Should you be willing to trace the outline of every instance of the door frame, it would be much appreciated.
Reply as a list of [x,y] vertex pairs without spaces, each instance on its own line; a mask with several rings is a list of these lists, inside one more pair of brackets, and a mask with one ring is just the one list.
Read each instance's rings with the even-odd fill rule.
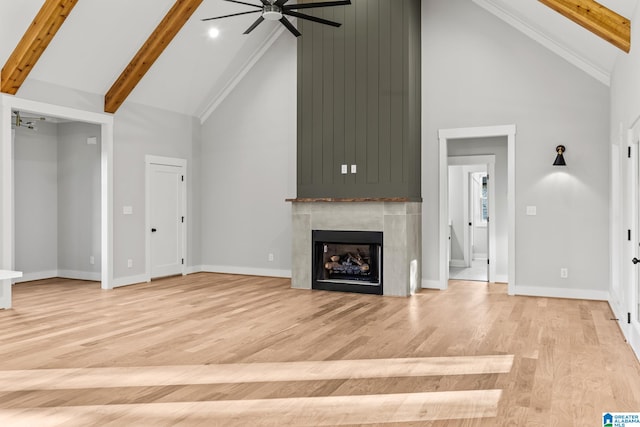
[[[2,255],[0,261],[2,267],[12,270],[15,264],[14,253],[15,242],[14,229],[15,225],[14,184],[14,150],[12,145],[11,128],[11,114],[14,109],[36,114],[41,114],[69,120],[90,123],[100,125],[101,131],[101,282],[101,289],[113,289],[113,283],[113,124],[114,120],[113,115],[105,113],[97,113],[36,101],[24,99],[12,95],[0,94],[0,158],[2,174],[1,204],[2,224]],[[9,306],[0,308],[10,308],[11,283],[3,285],[3,290],[8,292]]]
[[[487,282],[494,282],[496,278],[496,242],[495,227],[492,226],[491,219],[495,213],[495,155],[472,155],[468,156],[454,156],[448,157],[448,166],[476,166],[480,165],[485,167],[488,177],[488,195],[489,221],[487,225],[488,230],[487,239],[488,237],[487,252],[489,263],[487,273]],[[465,257],[469,256],[469,262],[472,263],[472,252],[471,248],[472,244],[471,237],[471,233],[468,226],[465,226],[464,240],[465,252],[470,251]],[[467,202],[466,211],[465,215],[470,215],[471,205],[470,201],[471,197],[471,189],[469,185],[470,176],[474,172],[467,172],[465,179],[469,188],[466,196]],[[475,219],[467,218],[466,224],[470,221],[473,223]],[[446,218],[448,219],[449,212],[447,204]],[[447,181],[447,201],[449,189]]]
[[516,251],[515,241],[515,158],[516,124],[509,125],[442,129],[438,130],[439,144],[439,263],[439,277],[440,289],[447,289],[448,285],[449,273],[447,257],[448,249],[448,162],[448,141],[454,139],[472,139],[488,137],[507,137],[507,204],[508,238],[508,295],[514,295],[516,287],[515,256]]
[[145,274],[147,283],[151,281],[151,236],[150,232],[151,226],[151,214],[150,210],[151,202],[151,164],[168,166],[181,167],[184,178],[182,192],[181,203],[181,210],[185,219],[182,225],[183,229],[182,236],[181,248],[180,248],[184,262],[181,267],[181,274],[186,275],[188,241],[187,236],[188,225],[187,202],[188,179],[187,168],[187,159],[149,155],[145,155],[145,249]]

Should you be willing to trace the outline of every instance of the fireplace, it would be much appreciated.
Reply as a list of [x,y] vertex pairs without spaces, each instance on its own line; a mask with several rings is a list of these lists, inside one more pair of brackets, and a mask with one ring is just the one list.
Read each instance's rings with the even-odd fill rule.
[[383,233],[372,231],[348,231],[312,230],[313,257],[312,268],[312,289],[339,291],[383,295],[382,273],[382,263]]
[[[347,290],[355,290],[359,288],[369,292],[381,293],[386,296],[410,296],[420,287],[421,231],[421,203],[398,199],[288,199],[292,204],[292,287],[299,289],[324,289],[330,285],[335,290],[348,286]],[[341,264],[345,253],[353,258],[357,257],[359,248],[362,262],[369,264],[370,275],[338,277],[338,269],[325,277],[330,272],[319,270],[317,266],[321,264],[325,271],[327,262],[337,262]],[[318,239],[322,243],[340,243],[344,245],[338,254],[330,254],[331,246],[327,246],[328,261],[323,256],[322,261],[316,260],[314,232],[339,233]],[[379,235],[381,240],[360,240],[365,235]],[[373,258],[377,257],[377,261],[371,259],[365,260],[365,251],[373,252]],[[368,283],[361,279],[371,280],[371,275],[378,273],[378,279]],[[352,259],[343,268],[348,269],[347,265],[359,264]],[[373,244],[379,244],[381,250],[369,248]],[[357,231],[357,240],[348,240]],[[338,261],[332,261],[330,256],[339,256]],[[324,255],[324,246],[319,247]],[[321,272],[320,280],[316,280]]]

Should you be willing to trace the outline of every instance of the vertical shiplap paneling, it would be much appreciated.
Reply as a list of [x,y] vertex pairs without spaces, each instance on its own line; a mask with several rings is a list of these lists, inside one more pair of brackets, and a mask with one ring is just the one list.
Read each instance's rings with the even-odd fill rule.
[[405,0],[402,0],[403,24],[402,29],[404,42],[402,45],[402,54],[403,80],[402,93],[404,94],[403,107],[403,117],[402,124],[404,131],[402,141],[403,152],[402,163],[402,182],[407,183],[410,176],[410,171],[407,165],[407,157],[412,153],[411,140],[412,133],[410,127],[410,120],[411,108],[410,99],[411,81],[409,77],[409,63],[411,59],[411,51],[408,39],[411,33],[411,23],[412,19],[411,14],[412,10]]
[[312,123],[313,121],[312,150],[312,163],[313,167],[312,174],[312,181],[314,185],[323,185],[323,169],[322,165],[324,160],[323,153],[323,120],[324,116],[323,99],[323,83],[324,79],[323,74],[324,70],[323,63],[324,55],[323,49],[324,47],[322,34],[323,30],[322,26],[314,23],[310,23],[304,27],[306,34],[312,34],[313,66],[312,100],[313,104]]
[[409,1],[406,7],[410,9],[411,22],[408,37],[408,42],[412,49],[409,74],[410,78],[410,108],[411,120],[409,124],[411,136],[408,145],[410,148],[410,155],[404,159],[406,163],[405,167],[409,169],[410,175],[407,183],[409,194],[414,194],[421,195],[421,141],[422,101],[421,81],[422,77],[421,70],[422,57],[421,37],[415,37],[414,34],[421,34],[421,2]]
[[[337,167],[334,156],[334,117],[333,113],[334,103],[334,46],[334,34],[335,28],[316,23],[315,26],[321,30],[323,41],[323,52],[322,69],[323,79],[322,96],[323,110],[322,114],[323,126],[323,135],[322,139],[323,151],[323,184],[328,185],[334,184],[334,172]],[[333,13],[333,8],[321,8],[313,15],[330,20],[334,20]]]
[[[303,34],[299,43],[299,106],[301,113],[299,120],[299,160],[298,197],[401,197],[420,199],[420,0],[354,0],[351,6],[308,10],[304,12],[343,23],[341,29],[301,20],[297,23]],[[341,175],[340,164],[358,164],[358,174]]]
[[[344,96],[345,114],[345,153],[344,164],[349,164],[356,161],[356,88],[357,75],[356,58],[356,36],[357,22],[355,9],[356,5],[355,4],[343,8],[345,17],[343,25],[345,37],[345,51],[344,64],[345,86]],[[346,184],[352,187],[355,183],[355,175],[343,175]]]
[[[313,183],[312,175],[313,145],[313,98],[311,95],[313,92],[313,39],[310,37],[298,37],[298,83],[299,87],[298,104],[298,113],[299,117],[298,124],[298,160],[297,171],[299,184],[309,186]],[[298,20],[297,25],[298,29],[303,33],[310,30],[310,26],[302,20]]]
[[[356,77],[356,110],[355,133],[355,163],[366,167],[368,138],[367,126],[368,98],[368,67],[369,65],[367,56],[368,52],[368,8],[369,0],[365,2],[359,1],[355,8],[356,16],[356,67],[355,71]],[[362,171],[355,176],[357,186],[366,186],[366,171]]]
[[379,51],[380,40],[379,19],[379,0],[367,0],[367,69],[367,159],[366,168],[367,184],[377,184],[379,175],[379,125],[378,121],[379,107],[379,76],[380,72]]
[[404,38],[403,21],[403,7],[404,0],[396,0],[390,11],[391,33],[390,42],[392,47],[391,52],[391,100],[391,124],[390,157],[391,181],[394,185],[402,183],[403,177],[403,165],[404,153],[403,141],[404,137],[403,120],[403,89],[404,71],[402,63],[403,59],[402,48]]
[[[334,57],[333,61],[334,65],[333,74],[334,78],[333,93],[333,127],[334,149],[334,162],[333,168],[334,178],[333,182],[337,184],[344,184],[345,180],[345,175],[341,174],[340,167],[341,164],[346,164],[345,157],[345,103],[346,105],[345,88],[346,73],[345,66],[345,35],[346,24],[338,28],[330,28],[333,32],[333,49]],[[334,9],[334,19],[336,22],[345,23],[345,11],[351,8],[338,7]]]
[[391,133],[391,70],[392,66],[391,61],[391,41],[392,31],[390,13],[391,5],[389,1],[380,1],[379,8],[379,32],[380,36],[379,55],[379,105],[378,116],[380,169],[379,170],[379,182],[385,186],[389,186],[391,182],[391,147],[390,143]]

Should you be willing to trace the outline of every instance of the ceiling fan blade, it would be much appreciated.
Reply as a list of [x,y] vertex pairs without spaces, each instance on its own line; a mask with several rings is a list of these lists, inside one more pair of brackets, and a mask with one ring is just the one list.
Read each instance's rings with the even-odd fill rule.
[[321,7],[342,6],[351,4],[351,0],[340,0],[336,1],[319,2],[311,3],[305,3],[288,5],[284,5],[283,8],[287,10],[292,9],[318,8]]
[[248,34],[256,28],[264,19],[261,15],[243,34]]
[[259,5],[254,4],[241,1],[237,0],[224,0],[226,1],[241,4],[262,9],[262,8],[264,4],[264,1],[262,1],[263,5]]
[[241,15],[255,13],[261,12],[261,10],[258,10],[254,11],[243,12],[227,15],[215,17],[201,19],[201,21],[206,21],[219,19],[224,18]]
[[301,35],[301,34],[285,16],[281,16],[283,17],[279,21],[296,37],[302,36]]
[[330,25],[335,27],[339,27],[343,24],[313,16],[293,11],[287,10],[283,10],[283,14],[295,17],[301,19],[309,20],[315,22],[323,24]]
[[277,0],[274,4],[281,7],[290,0]]

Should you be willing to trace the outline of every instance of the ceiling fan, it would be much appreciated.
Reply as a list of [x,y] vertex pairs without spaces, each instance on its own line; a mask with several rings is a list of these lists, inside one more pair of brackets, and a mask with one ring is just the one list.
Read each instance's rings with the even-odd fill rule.
[[265,20],[274,21],[280,21],[294,36],[298,37],[302,35],[291,23],[286,16],[298,18],[336,27],[341,27],[340,23],[297,12],[296,10],[301,9],[340,6],[351,4],[351,0],[345,0],[305,3],[300,3],[287,5],[288,0],[260,0],[262,4],[258,5],[236,0],[224,0],[257,8],[258,10],[237,13],[215,17],[202,19],[202,21],[207,21],[235,16],[261,12],[260,17],[242,34],[248,34],[256,28],[259,24]]
[[12,128],[19,127],[24,127],[33,130],[37,131],[37,127],[35,126],[37,121],[44,121],[47,119],[44,117],[30,117],[24,116],[18,111],[13,111],[14,116],[12,122]]

